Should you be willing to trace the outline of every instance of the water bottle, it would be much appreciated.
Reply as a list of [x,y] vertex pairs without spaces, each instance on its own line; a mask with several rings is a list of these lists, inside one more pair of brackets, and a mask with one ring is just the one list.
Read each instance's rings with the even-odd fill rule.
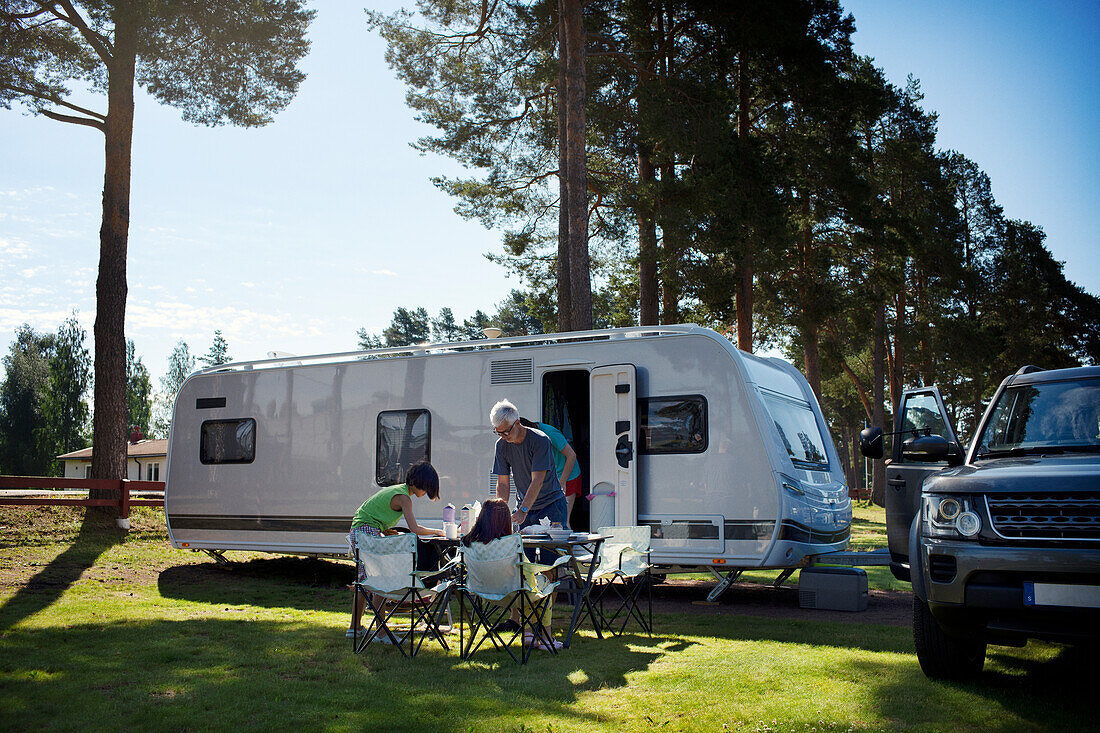
[[455,523],[455,512],[456,510],[454,505],[449,503],[443,509],[443,523]]

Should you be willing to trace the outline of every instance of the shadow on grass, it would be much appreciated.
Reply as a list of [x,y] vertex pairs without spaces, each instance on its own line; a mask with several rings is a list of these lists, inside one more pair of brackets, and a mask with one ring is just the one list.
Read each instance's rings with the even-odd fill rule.
[[113,519],[101,513],[89,512],[72,542],[68,547],[31,578],[0,606],[0,630],[8,630],[23,620],[51,606],[93,565],[102,554],[121,540],[124,535],[115,527]]
[[654,613],[654,627],[656,631],[680,635],[702,636],[732,641],[765,641],[880,652],[913,654],[911,630],[905,628],[823,621],[795,620],[787,618],[770,618],[753,615],[692,616],[679,614],[659,614]]
[[335,636],[332,629],[311,624],[214,619],[112,623],[55,629],[10,632],[3,637],[4,654],[0,656],[0,710],[18,711],[19,727],[27,729],[70,728],[74,720],[99,720],[119,729],[340,728],[370,730],[513,730],[532,715],[546,715],[566,725],[600,725],[600,716],[577,708],[578,695],[590,691],[624,686],[630,673],[647,668],[666,651],[651,645],[640,649],[617,641],[604,642],[581,653],[540,656],[522,667],[491,650],[467,663],[432,646],[410,661],[391,648],[375,647],[354,656],[342,636]]
[[356,576],[353,565],[312,558],[279,557],[258,559],[225,565],[211,562],[170,567],[161,572],[158,579],[158,590],[166,598],[216,604],[248,604],[266,607],[286,607],[304,610],[345,610],[350,607],[350,586]]
[[[1096,730],[1095,649],[1043,645],[1054,648],[1053,659],[1031,649],[1027,652],[1036,656],[1020,656],[1020,652],[990,646],[985,669],[979,677],[965,682],[934,681],[925,677],[915,658],[899,675],[884,678],[872,664],[864,666],[867,681],[875,691],[882,714],[889,719],[906,720],[911,725],[925,725],[936,729],[962,717],[975,718],[975,705],[988,720],[978,728],[1032,728],[1050,730]],[[1018,719],[1009,723],[1005,712],[1010,713]]]

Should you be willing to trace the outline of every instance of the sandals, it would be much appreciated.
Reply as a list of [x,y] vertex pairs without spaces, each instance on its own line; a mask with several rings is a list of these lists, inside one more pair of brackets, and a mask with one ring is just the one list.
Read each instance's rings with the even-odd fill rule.
[[562,643],[552,638],[548,640],[525,632],[523,641],[525,646],[531,647],[546,651],[556,651],[565,647]]

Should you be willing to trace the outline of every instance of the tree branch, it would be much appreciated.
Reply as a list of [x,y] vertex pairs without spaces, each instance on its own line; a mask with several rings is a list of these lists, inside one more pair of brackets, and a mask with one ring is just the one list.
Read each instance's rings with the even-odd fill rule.
[[30,89],[13,85],[7,85],[6,88],[16,92],[58,105],[79,113],[86,115],[102,122],[106,122],[106,116],[97,112],[80,107],[55,96],[42,94]]
[[21,13],[4,13],[2,16],[9,20],[24,20],[34,18],[47,13],[50,12],[48,8],[42,6],[39,10],[31,12]]
[[64,9],[66,14],[58,13],[54,6],[54,2],[48,2],[43,6],[59,18],[76,28],[105,64],[111,64],[113,60],[113,48],[109,40],[91,29],[75,9],[69,0],[57,0],[57,4],[61,5]]
[[[873,420],[873,412],[871,402],[862,383],[849,365],[845,357],[841,354],[840,362],[843,369],[857,390],[868,420]],[[840,339],[833,324],[825,324],[826,328],[830,333],[833,343],[840,343]]]
[[57,121],[93,127],[105,133],[106,128],[105,122],[98,120],[64,115],[48,110],[42,110],[41,114],[49,118]]

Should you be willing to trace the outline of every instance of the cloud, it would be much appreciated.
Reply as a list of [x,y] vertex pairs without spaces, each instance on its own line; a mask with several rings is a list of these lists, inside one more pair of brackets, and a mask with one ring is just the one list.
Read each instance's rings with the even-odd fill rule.
[[0,195],[9,199],[19,201],[29,198],[34,198],[43,193],[52,193],[55,189],[50,186],[40,186],[38,187],[28,188],[20,190],[12,190],[0,191]]
[[161,300],[156,302],[129,302],[127,310],[127,328],[135,333],[163,332],[202,343],[209,340],[214,329],[221,330],[232,346],[233,342],[255,342],[259,340],[273,341],[300,336],[304,333],[324,333],[326,324],[321,319],[313,319],[308,323],[284,313],[264,312],[230,306],[197,305],[176,300]]
[[49,269],[43,265],[33,267],[27,268],[20,271],[20,275],[25,278],[29,279]]
[[29,246],[25,241],[0,238],[0,258],[7,259],[27,259],[32,251]]
[[389,277],[397,277],[397,273],[390,270],[383,269],[381,270],[370,270],[369,274]]
[[69,315],[69,310],[45,310],[30,312],[24,309],[15,309],[0,307],[0,332],[12,333],[23,324],[28,324],[37,331],[44,332],[54,332],[58,327]]

